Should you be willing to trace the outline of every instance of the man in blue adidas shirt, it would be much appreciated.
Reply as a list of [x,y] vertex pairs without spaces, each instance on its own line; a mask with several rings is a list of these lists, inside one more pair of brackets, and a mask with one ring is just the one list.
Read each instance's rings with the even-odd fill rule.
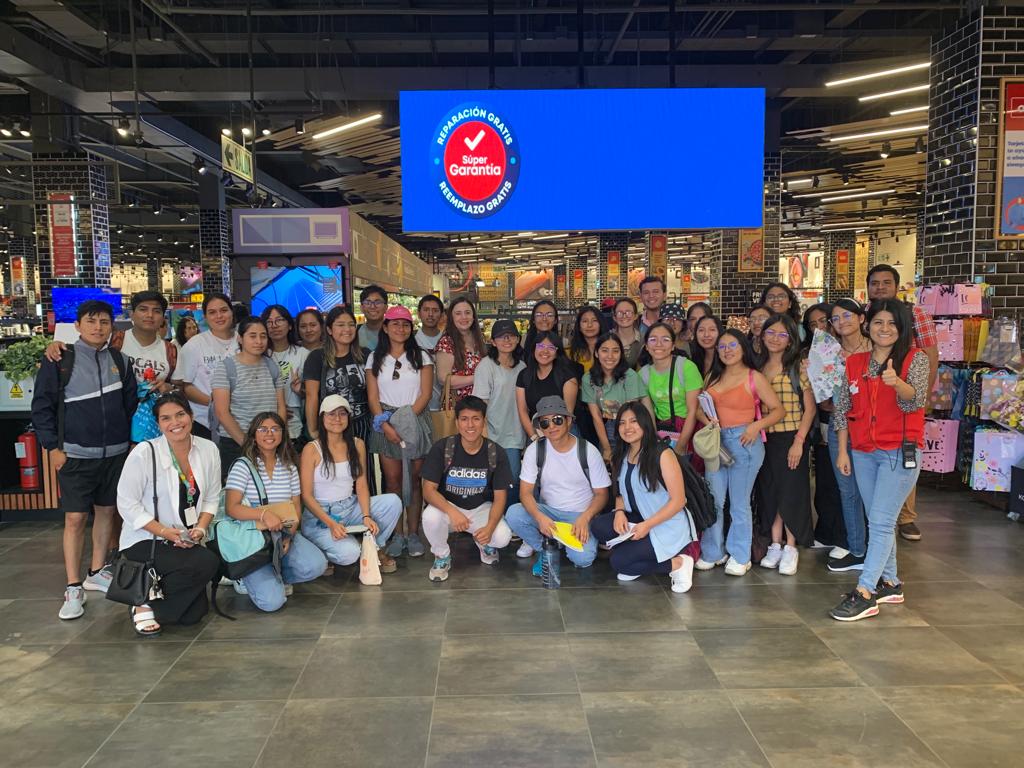
[[423,528],[435,559],[428,578],[432,581],[447,580],[451,566],[451,552],[448,542],[449,533],[469,531],[473,536],[483,563],[490,565],[498,561],[498,550],[508,545],[512,532],[503,519],[510,484],[514,481],[505,450],[483,436],[486,423],[486,404],[478,397],[466,396],[455,405],[458,435],[441,439],[435,443],[424,460],[421,473],[425,508],[422,519]]

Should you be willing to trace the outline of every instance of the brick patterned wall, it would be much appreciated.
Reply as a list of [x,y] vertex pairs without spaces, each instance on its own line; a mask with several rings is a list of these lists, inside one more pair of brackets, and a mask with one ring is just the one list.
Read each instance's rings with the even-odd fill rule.
[[7,270],[10,274],[10,263],[9,258],[21,256],[23,264],[25,294],[12,298],[12,308],[15,315],[26,315],[33,314],[36,301],[36,295],[34,290],[37,259],[36,246],[34,239],[30,237],[15,236],[10,238],[7,243],[8,257]]
[[200,225],[200,257],[203,269],[203,285],[204,293],[223,292],[230,295],[232,280],[230,255],[231,243],[227,211],[214,209],[201,209],[199,213]]
[[[853,297],[853,275],[856,241],[856,234],[852,231],[846,232],[824,233],[823,238],[823,300],[827,302],[833,302],[840,297]],[[846,249],[849,254],[845,284],[845,288],[841,287],[837,266],[836,251]]]
[[62,286],[107,286],[111,284],[108,196],[107,168],[102,160],[84,152],[33,154],[32,179],[35,200],[45,200],[49,193],[70,193],[76,197],[76,238],[77,274],[73,277],[54,278],[49,239],[49,210],[45,202],[35,205],[36,251],[44,313],[52,309],[50,294],[52,288]]

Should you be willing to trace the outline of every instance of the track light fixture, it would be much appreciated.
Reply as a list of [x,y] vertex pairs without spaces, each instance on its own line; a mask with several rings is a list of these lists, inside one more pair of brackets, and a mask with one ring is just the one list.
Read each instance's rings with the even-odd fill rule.
[[208,167],[203,159],[197,156],[196,156],[193,162],[193,167],[199,175],[204,175],[208,172]]
[[891,154],[892,150],[891,142],[887,141],[883,143],[880,153],[880,158],[884,159],[888,158]]
[[116,128],[118,135],[122,138],[126,138],[130,135],[131,129],[131,124],[128,118],[120,118],[117,123],[117,128]]
[[294,122],[294,129],[296,134],[299,135],[305,134],[305,122],[304,118],[297,118]]
[[815,175],[812,180],[812,188],[818,188],[820,184],[820,180],[819,176]]
[[925,148],[924,141],[922,137],[918,137],[915,143],[915,152],[919,154],[924,152]]

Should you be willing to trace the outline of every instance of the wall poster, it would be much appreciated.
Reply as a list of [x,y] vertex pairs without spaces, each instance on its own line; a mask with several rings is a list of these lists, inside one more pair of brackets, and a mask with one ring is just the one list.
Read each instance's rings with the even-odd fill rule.
[[1002,78],[1000,82],[1000,110],[998,156],[998,175],[997,218],[995,232],[997,239],[1004,239],[1024,237],[1024,79]]
[[759,228],[752,229],[738,229],[738,273],[760,272],[764,271],[763,243],[763,229]]

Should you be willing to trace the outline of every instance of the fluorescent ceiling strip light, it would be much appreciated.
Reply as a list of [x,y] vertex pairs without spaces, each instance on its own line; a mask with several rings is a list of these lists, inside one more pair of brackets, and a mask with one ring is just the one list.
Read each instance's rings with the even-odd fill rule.
[[930,108],[926,105],[920,106],[895,110],[891,111],[890,114],[892,116],[896,116],[918,112],[926,111]]
[[530,237],[536,235],[536,233],[534,232],[521,232],[519,233],[518,233],[517,237]]
[[312,136],[313,140],[317,140],[335,135],[341,132],[381,119],[382,113],[375,113],[375,114],[338,126],[317,133]]
[[830,142],[842,142],[860,139],[871,138],[927,131],[929,124],[920,124],[916,125],[868,132],[835,137],[829,139]]
[[501,242],[503,238],[495,238],[493,239],[475,241],[478,243],[481,244],[489,244]]
[[884,196],[894,194],[896,189],[887,189],[853,194],[841,195],[827,198],[823,198],[820,202],[826,204],[833,202],[879,196]]
[[834,194],[841,191],[845,193],[848,193],[864,191],[867,187],[856,187],[844,188],[836,188],[823,192],[807,193],[796,195],[792,195],[792,199],[798,199],[816,197],[823,197]]
[[847,220],[834,222],[820,225],[820,229],[825,229],[840,226],[856,226],[858,227],[878,222],[880,219],[866,219],[864,220]]
[[566,234],[562,234],[550,235],[536,237],[533,239],[539,241],[544,240],[550,240],[566,238],[569,236],[567,232]]
[[824,83],[826,87],[834,87],[867,80],[890,76],[928,68],[931,64],[927,61],[899,67],[865,74],[828,82]]
[[929,84],[924,84],[901,89],[859,97],[859,102],[871,101],[884,98],[918,92],[928,90]]
[[812,177],[807,177],[809,178],[805,178],[785,180],[785,182],[787,189],[795,185],[809,184],[814,182]]

